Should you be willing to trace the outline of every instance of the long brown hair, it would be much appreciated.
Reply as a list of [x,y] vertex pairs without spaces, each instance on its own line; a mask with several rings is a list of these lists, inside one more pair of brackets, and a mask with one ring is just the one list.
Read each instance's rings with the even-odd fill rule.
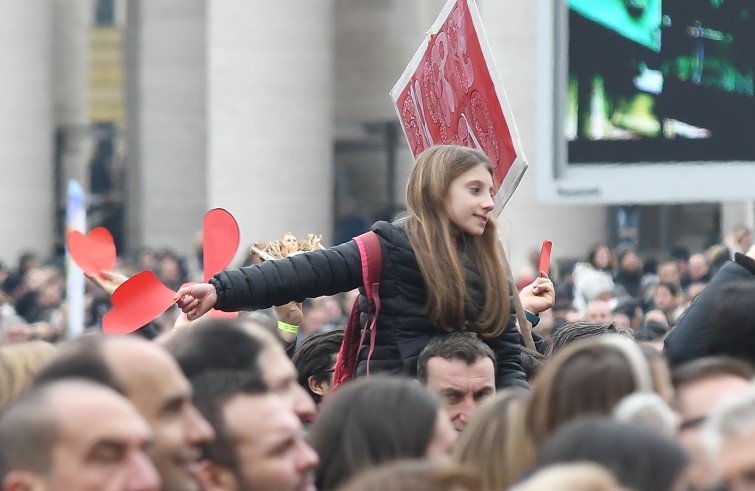
[[607,334],[573,343],[558,351],[549,361],[535,379],[535,384],[526,417],[526,426],[535,445],[540,445],[559,428],[566,423],[580,416],[593,415],[609,415],[620,400],[633,392],[653,392],[652,376],[647,360],[632,339],[616,334]]
[[[419,156],[408,181],[406,196],[408,211],[406,231],[417,258],[427,291],[426,314],[434,325],[448,332],[456,330],[465,325],[464,307],[467,288],[454,238],[458,233],[448,217],[446,209],[449,189],[453,181],[462,174],[481,164],[493,175],[491,162],[482,151],[459,146],[440,145],[428,148]],[[467,237],[466,249],[472,263],[479,271],[483,282],[484,300],[479,316],[469,328],[487,337],[495,337],[502,333],[508,322],[510,314],[510,287],[499,249],[496,219],[491,215],[481,237]]]

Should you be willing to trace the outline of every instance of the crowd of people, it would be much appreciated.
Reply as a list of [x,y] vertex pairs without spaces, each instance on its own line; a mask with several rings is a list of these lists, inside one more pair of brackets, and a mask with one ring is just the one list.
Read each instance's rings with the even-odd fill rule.
[[[329,248],[314,247],[264,260],[256,255],[242,268],[220,272],[207,283],[188,284],[196,258],[145,250],[88,284],[87,330],[76,339],[68,336],[64,275],[60,266],[26,254],[0,277],[0,484],[1,490],[332,491],[518,491],[563,490],[706,491],[755,489],[755,254],[750,230],[737,230],[735,242],[696,252],[678,246],[665,257],[643,257],[632,246],[599,244],[572,266],[553,264],[553,279],[534,262],[531,270],[512,276],[499,240],[493,210],[493,176],[486,155],[464,147],[436,146],[419,155],[407,187],[407,213],[393,222],[373,225],[382,253],[378,316],[364,292],[361,249],[352,241]],[[129,275],[148,269],[177,292],[175,307],[131,335],[105,336],[100,325],[114,291]],[[359,338],[357,365],[342,384],[333,379],[340,351],[355,336],[346,320],[354,304],[365,326],[375,319],[375,336]],[[241,312],[237,319],[211,317],[210,309]]]

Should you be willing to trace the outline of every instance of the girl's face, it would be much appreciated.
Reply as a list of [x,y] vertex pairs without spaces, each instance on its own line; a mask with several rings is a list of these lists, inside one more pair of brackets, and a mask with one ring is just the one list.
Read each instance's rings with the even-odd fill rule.
[[596,251],[594,257],[594,266],[602,269],[609,268],[611,264],[611,253],[610,249],[604,246],[600,246]]
[[450,221],[462,231],[470,235],[479,236],[483,234],[487,222],[494,207],[493,194],[493,180],[491,175],[482,163],[470,169],[459,176],[452,182],[449,188],[446,200],[446,213]]

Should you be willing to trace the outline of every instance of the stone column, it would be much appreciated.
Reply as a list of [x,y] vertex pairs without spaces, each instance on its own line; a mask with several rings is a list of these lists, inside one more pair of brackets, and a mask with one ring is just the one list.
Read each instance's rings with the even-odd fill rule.
[[53,143],[51,83],[51,4],[46,0],[0,2],[0,85],[4,93],[0,100],[0,134],[3,142],[0,146],[0,167],[3,177],[0,181],[0,209],[3,213],[2,228],[0,235],[0,259],[9,264],[15,264],[20,253],[28,249],[46,257],[52,253],[54,222],[52,147]]
[[206,142],[206,10],[208,3],[203,0],[129,0],[127,4],[127,157],[127,236],[130,250],[137,246],[170,247],[182,254],[188,252],[193,236],[202,228],[202,218],[207,208],[205,188]]
[[261,0],[224,0],[208,3],[208,159],[207,188],[209,205],[227,208],[237,219],[241,229],[241,255],[245,255],[251,242],[275,240],[283,232],[290,231],[299,236],[308,233],[325,234],[325,244],[331,235],[332,181],[332,103],[333,99],[332,0],[289,0],[273,2]]

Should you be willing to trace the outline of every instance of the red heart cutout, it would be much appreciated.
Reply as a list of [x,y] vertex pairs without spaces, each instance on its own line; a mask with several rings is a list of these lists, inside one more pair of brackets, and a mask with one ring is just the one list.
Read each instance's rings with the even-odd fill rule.
[[548,240],[545,240],[542,245],[541,250],[539,264],[539,270],[537,273],[538,277],[543,272],[547,275],[549,272],[550,262],[552,247],[552,242]]
[[112,295],[111,300],[113,307],[103,318],[103,331],[107,334],[129,334],[157,318],[175,302],[174,297],[176,293],[168,288],[150,271],[143,271],[130,278],[118,287]]
[[111,234],[106,228],[102,227],[93,228],[86,236],[78,231],[71,231],[67,236],[67,245],[69,253],[74,262],[82,269],[87,276],[96,276],[102,278],[101,273],[102,270],[112,270],[115,264],[116,258],[116,248]]
[[240,239],[240,233],[238,225],[235,219],[226,209],[216,208],[206,212],[203,223],[203,257],[204,281],[208,281],[216,273],[226,268],[230,263],[237,252]]

